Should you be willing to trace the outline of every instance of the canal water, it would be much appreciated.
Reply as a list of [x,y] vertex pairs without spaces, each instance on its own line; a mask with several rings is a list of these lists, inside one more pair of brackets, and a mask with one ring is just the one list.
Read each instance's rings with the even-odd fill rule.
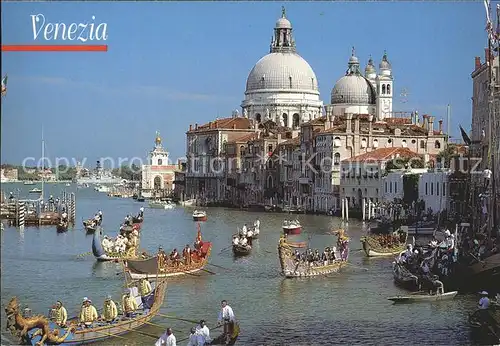
[[[459,296],[455,301],[429,304],[392,305],[387,297],[405,293],[393,284],[391,267],[392,259],[368,259],[363,256],[359,240],[363,233],[361,222],[352,220],[347,227],[351,242],[350,262],[354,265],[338,274],[310,279],[284,279],[279,274],[277,247],[282,222],[286,215],[277,213],[256,213],[220,208],[208,208],[208,221],[201,224],[203,239],[214,242],[210,263],[225,267],[230,270],[206,267],[217,275],[187,276],[170,280],[164,304],[161,313],[197,320],[203,318],[210,327],[215,324],[221,299],[227,299],[242,327],[238,345],[416,345],[471,345],[466,313],[475,309],[478,296]],[[27,228],[22,232],[15,228],[6,227],[1,236],[1,297],[2,309],[12,296],[17,296],[23,306],[28,305],[34,312],[45,313],[56,300],[62,300],[70,316],[77,315],[83,297],[90,297],[97,308],[101,308],[104,299],[109,293],[118,301],[123,291],[123,271],[118,263],[99,263],[90,255],[81,255],[91,251],[92,236],[86,235],[81,226],[81,220],[90,217],[100,208],[103,212],[103,226],[105,234],[116,235],[120,224],[127,214],[136,214],[141,206],[145,206],[145,220],[142,227],[141,248],[155,253],[160,244],[167,250],[179,249],[195,240],[197,228],[191,217],[193,209],[178,207],[173,210],[148,209],[147,204],[130,199],[110,198],[89,188],[76,190],[76,186],[66,187],[61,184],[46,184],[46,198],[52,193],[56,198],[62,189],[77,193],[77,225],[66,233],[57,234],[55,227]],[[312,247],[321,249],[334,243],[336,239],[327,232],[340,226],[340,219],[326,216],[298,215],[304,229],[302,236],[305,240],[310,236]],[[255,241],[251,256],[234,259],[230,250],[220,252],[230,245],[232,234],[245,223],[251,224],[258,217],[261,222],[260,238]],[[126,335],[127,340],[113,339],[98,344],[107,345],[154,345],[154,339],[133,332]],[[164,327],[172,327],[178,340],[188,336],[191,325],[185,322],[155,318],[153,322]],[[33,187],[16,184],[3,184],[3,190],[7,192],[19,189],[24,196]],[[146,326],[141,331],[159,336],[164,330],[155,326]],[[5,319],[2,314],[2,344],[6,344]],[[210,331],[215,336],[220,329]]]

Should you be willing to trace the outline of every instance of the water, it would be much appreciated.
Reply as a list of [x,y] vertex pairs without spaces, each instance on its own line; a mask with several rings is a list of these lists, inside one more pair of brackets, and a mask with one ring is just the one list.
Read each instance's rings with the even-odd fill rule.
[[[210,262],[230,269],[230,271],[208,266],[216,275],[187,276],[170,280],[164,304],[161,313],[197,320],[205,318],[209,326],[214,325],[221,299],[227,299],[242,327],[238,345],[383,345],[394,344],[471,345],[467,323],[467,312],[474,309],[478,298],[474,296],[459,296],[454,301],[431,304],[392,305],[386,297],[405,293],[392,283],[391,259],[368,259],[363,256],[359,240],[363,232],[361,222],[351,221],[348,228],[351,243],[350,268],[336,275],[306,279],[284,279],[279,276],[279,265],[276,250],[284,214],[255,213],[219,208],[208,208],[208,222],[201,224],[203,238],[214,243]],[[82,298],[87,295],[99,309],[106,295],[110,294],[118,300],[124,289],[121,265],[114,263],[97,263],[92,256],[77,256],[91,251],[92,236],[87,236],[81,226],[81,220],[90,217],[100,208],[104,213],[103,224],[105,233],[115,235],[121,222],[126,214],[136,214],[143,204],[130,199],[110,198],[89,188],[76,191],[75,186],[46,184],[47,194],[59,195],[60,189],[77,193],[77,225],[66,233],[58,234],[55,227],[27,228],[22,232],[14,228],[6,228],[2,235],[1,270],[1,302],[3,307],[14,294],[35,312],[46,313],[55,300],[62,300],[71,316],[77,314]],[[192,209],[177,208],[173,210],[148,209],[146,205],[145,220],[142,227],[141,247],[154,253],[161,244],[165,249],[178,248],[193,243],[197,229],[191,217]],[[231,251],[220,252],[230,244],[232,234],[246,222],[250,225],[258,216],[261,221],[261,233],[250,256],[234,260]],[[332,244],[337,240],[326,232],[339,226],[339,220],[331,217],[299,215],[304,228],[303,237],[311,236],[312,245],[321,249]],[[178,339],[186,338],[192,325],[185,322],[157,318],[152,321],[160,326],[146,326],[140,331],[158,336],[170,325]],[[107,345],[154,345],[155,339],[132,332],[126,335],[127,340],[113,339],[98,344]],[[15,184],[4,184],[3,189],[7,192],[19,189],[26,192],[34,187]],[[8,337],[2,324],[2,339]],[[211,330],[214,337],[220,330]]]

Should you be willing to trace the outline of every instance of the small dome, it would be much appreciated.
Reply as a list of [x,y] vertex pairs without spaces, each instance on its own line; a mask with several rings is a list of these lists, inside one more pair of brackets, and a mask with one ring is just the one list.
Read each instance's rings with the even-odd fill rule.
[[370,82],[363,76],[355,74],[347,75],[338,80],[331,92],[331,104],[343,104],[366,105],[374,105],[376,101],[376,94]]
[[286,18],[282,17],[283,18],[279,18],[276,23],[276,28],[279,29],[292,29],[292,26],[290,21]]
[[365,75],[376,73],[375,67],[374,67],[372,58],[370,58],[366,67],[365,68]]
[[380,61],[379,68],[381,69],[385,69],[389,70],[391,69],[391,65],[387,58],[387,54],[388,53],[384,52],[384,55],[381,62]]
[[349,60],[349,64],[359,64],[359,60],[356,56],[352,55]]
[[274,52],[266,55],[258,61],[249,74],[247,79],[246,92],[256,90],[271,89],[288,90],[292,89],[297,90],[308,90],[318,94],[318,85],[315,73],[309,64],[299,54],[292,52]]

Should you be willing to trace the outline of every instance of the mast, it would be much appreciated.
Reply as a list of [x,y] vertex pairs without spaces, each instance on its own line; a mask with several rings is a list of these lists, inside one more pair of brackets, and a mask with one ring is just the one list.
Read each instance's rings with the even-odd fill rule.
[[40,197],[43,202],[44,200],[44,181],[45,167],[44,162],[45,164],[45,156],[44,141],[44,137],[43,124],[42,126],[42,137],[41,144],[42,166],[42,176],[41,189],[42,191]]
[[447,133],[448,143],[451,135],[450,133],[451,115],[451,106],[449,103],[447,106]]

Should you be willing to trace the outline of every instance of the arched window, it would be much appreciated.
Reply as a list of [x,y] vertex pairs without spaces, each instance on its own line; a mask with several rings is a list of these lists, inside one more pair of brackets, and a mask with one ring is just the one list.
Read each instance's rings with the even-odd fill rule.
[[289,127],[288,121],[288,117],[287,113],[283,113],[282,117],[283,123],[285,127]]
[[162,164],[162,159],[158,159],[158,165],[161,166]]
[[366,148],[367,146],[367,141],[364,137],[361,141],[361,148]]
[[426,141],[422,140],[420,142],[420,147],[421,149],[425,149],[426,145],[425,147],[425,142]]
[[378,139],[374,139],[373,142],[373,147],[376,148],[378,147],[379,143],[378,144]]
[[268,153],[272,153],[273,149],[273,145],[271,144],[269,144],[268,147]]
[[340,163],[340,153],[335,153],[334,156],[334,165],[339,165]]
[[387,90],[386,90],[388,95],[390,95],[391,91],[389,83],[387,86]]
[[255,117],[255,118],[257,122],[257,123],[261,123],[261,114],[259,113],[257,113]]
[[406,140],[402,140],[402,147],[406,148],[407,146],[407,141]]
[[340,147],[341,145],[341,141],[340,137],[335,137],[334,140],[334,147]]
[[272,176],[268,176],[267,183],[267,187],[269,188],[273,188],[273,180]]
[[291,90],[292,87],[292,76],[289,76],[289,86]]
[[300,123],[300,115],[298,113],[294,113],[296,114],[293,114],[293,127],[295,128],[299,127]]
[[385,94],[386,92],[386,85],[384,84],[382,84],[382,94]]
[[156,176],[154,179],[154,188],[155,190],[159,190],[161,189],[161,185],[162,179],[160,176]]
[[441,146],[440,141],[436,140],[435,143],[435,149],[440,149]]
[[241,145],[243,146],[240,146],[240,156],[244,156],[245,154],[245,146]]

